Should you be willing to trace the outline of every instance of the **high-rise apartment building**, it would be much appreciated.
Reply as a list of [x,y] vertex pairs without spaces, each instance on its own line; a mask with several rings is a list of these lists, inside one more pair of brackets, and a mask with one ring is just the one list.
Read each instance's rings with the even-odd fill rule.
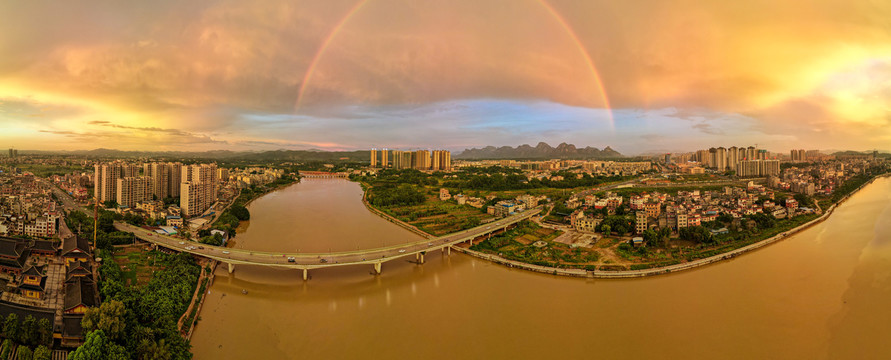
[[170,168],[169,164],[163,163],[147,163],[143,165],[143,174],[151,179],[151,194],[155,199],[162,200],[165,198],[170,197]]
[[763,177],[773,175],[775,176],[779,174],[780,170],[780,165],[779,160],[747,160],[739,162],[736,171],[737,176],[744,177]]
[[723,147],[718,147],[715,152],[714,167],[720,171],[724,171],[727,167],[727,160],[726,149]]
[[94,165],[94,196],[101,202],[116,201],[116,193],[117,179],[121,178],[122,168],[119,163],[110,163],[108,164],[98,164]]
[[739,149],[735,146],[733,146],[728,149],[727,156],[727,167],[730,169],[735,170],[736,166],[740,159],[739,154]]
[[200,185],[196,183],[192,183],[191,181],[186,181],[181,183],[180,205],[182,216],[193,216],[201,214],[205,209],[201,209],[200,197],[201,193]]
[[442,151],[440,150],[433,150],[431,156],[432,154],[431,161],[431,170],[440,170],[442,157],[441,155]]
[[412,168],[420,170],[426,170],[430,169],[430,152],[427,150],[418,150],[414,152],[414,156],[413,160],[414,162]]
[[389,164],[388,153],[388,148],[387,150],[386,148],[381,151],[381,168],[387,168]]
[[178,163],[168,163],[168,191],[169,197],[173,197],[177,198],[180,197],[180,190],[182,173],[182,169],[183,165],[177,162]]
[[134,207],[138,201],[142,201],[151,200],[152,196],[151,189],[151,178],[143,176],[137,177],[128,177],[116,179],[116,202],[123,207]]
[[373,168],[377,166],[377,150],[373,148],[370,151],[370,167]]
[[218,173],[217,168],[215,164],[184,165],[181,172],[180,197],[180,205],[183,216],[195,216],[199,215],[212,206],[217,199],[219,186]]

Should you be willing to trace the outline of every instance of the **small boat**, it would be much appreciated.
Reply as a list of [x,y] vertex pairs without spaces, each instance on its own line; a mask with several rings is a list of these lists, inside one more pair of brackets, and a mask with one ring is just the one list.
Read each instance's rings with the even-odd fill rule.
[[244,289],[242,291],[243,294],[248,294],[248,291]]

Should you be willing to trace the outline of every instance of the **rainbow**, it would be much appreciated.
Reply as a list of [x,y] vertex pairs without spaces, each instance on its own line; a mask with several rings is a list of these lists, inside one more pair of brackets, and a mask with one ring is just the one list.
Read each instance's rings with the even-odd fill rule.
[[[557,21],[562,28],[572,41],[583,59],[599,92],[600,98],[607,111],[611,129],[615,131],[615,122],[607,94],[599,73],[590,55],[576,33],[570,25],[560,14],[556,9],[545,0],[534,0],[544,8],[553,19]],[[295,107],[295,111],[299,109],[307,87],[321,59],[326,52],[333,40],[338,34],[344,26],[370,0],[360,0],[355,4],[337,24],[333,27],[331,31],[321,44],[305,73],[299,90]]]

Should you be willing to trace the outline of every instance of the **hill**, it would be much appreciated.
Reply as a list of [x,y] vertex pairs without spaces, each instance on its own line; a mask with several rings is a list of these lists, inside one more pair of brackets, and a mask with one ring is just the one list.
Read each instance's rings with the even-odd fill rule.
[[540,142],[534,147],[527,144],[521,145],[515,148],[507,146],[499,147],[489,146],[479,149],[475,148],[467,149],[453,157],[456,159],[606,159],[623,157],[623,155],[607,146],[601,150],[593,147],[577,148],[574,144],[561,143],[557,147],[553,147],[546,143]]

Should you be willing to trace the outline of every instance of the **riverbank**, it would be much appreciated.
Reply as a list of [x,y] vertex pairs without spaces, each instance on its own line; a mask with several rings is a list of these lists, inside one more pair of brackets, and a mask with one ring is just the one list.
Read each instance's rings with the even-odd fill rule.
[[436,237],[433,235],[425,232],[412,225],[400,220],[373,207],[367,200],[368,186],[362,184],[363,192],[362,203],[368,210],[382,218],[401,227],[425,238],[429,239]]
[[492,254],[488,254],[458,246],[451,247],[456,251],[482,259],[513,268],[517,268],[542,273],[557,275],[577,277],[612,279],[645,277],[671,273],[695,268],[731,259],[745,253],[770,245],[809,228],[826,220],[834,211],[838,207],[866,186],[871,184],[877,179],[891,176],[891,174],[882,174],[863,184],[845,196],[839,201],[831,206],[819,217],[797,227],[775,236],[728,252],[684,263],[661,267],[638,270],[628,270],[612,271],[558,268],[535,265],[511,260]]
[[195,328],[197,325],[197,318],[204,303],[206,293],[212,284],[215,277],[215,270],[219,262],[214,260],[209,260],[205,262],[194,293],[186,312],[182,315],[178,321],[177,327],[180,329],[180,333],[186,340],[190,340]]

